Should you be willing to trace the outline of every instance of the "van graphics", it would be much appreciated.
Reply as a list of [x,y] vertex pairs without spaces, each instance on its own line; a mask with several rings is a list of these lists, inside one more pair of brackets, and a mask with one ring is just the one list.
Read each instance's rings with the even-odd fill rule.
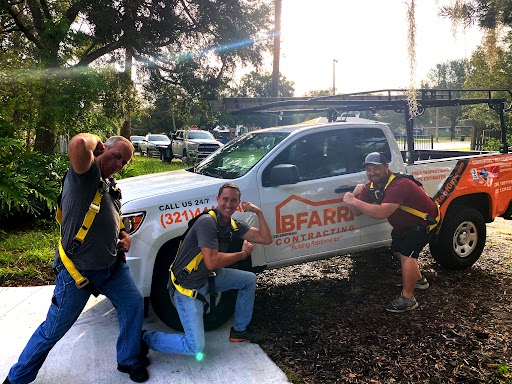
[[356,230],[354,223],[354,215],[347,205],[342,205],[344,199],[340,198],[316,202],[296,195],[291,195],[275,207],[276,227],[274,237],[276,246],[290,246],[293,250],[312,247],[340,241],[345,232]]

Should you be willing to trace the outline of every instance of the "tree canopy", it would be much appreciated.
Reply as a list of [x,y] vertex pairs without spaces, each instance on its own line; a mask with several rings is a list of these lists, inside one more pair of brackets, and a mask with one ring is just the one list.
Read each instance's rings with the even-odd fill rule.
[[[270,0],[162,0],[158,2],[146,2],[139,0],[57,0],[50,2],[43,0],[20,1],[16,0],[0,0],[0,81],[22,91],[1,93],[8,105],[16,105],[19,109],[28,102],[34,102],[41,107],[23,129],[35,129],[44,145],[43,152],[51,151],[56,135],[62,133],[62,124],[78,124],[77,130],[91,127],[79,123],[91,118],[68,120],[58,113],[67,84],[72,87],[78,71],[87,82],[89,74],[95,74],[86,67],[105,67],[115,65],[119,68],[130,67],[134,61],[140,70],[138,82],[143,83],[152,78],[157,78],[185,94],[197,94],[198,88],[205,92],[206,100],[221,91],[238,66],[251,65],[257,68],[261,65],[264,52],[270,48],[273,10]],[[99,77],[103,84],[94,95],[76,88],[69,90],[78,94],[65,96],[76,99],[72,105],[75,115],[92,111],[100,105],[104,109],[103,118],[111,118],[133,110],[135,96],[129,71],[117,79],[109,75]],[[35,75],[31,84],[24,84],[11,68],[13,63],[18,68],[27,68]],[[20,113],[1,109],[0,115],[7,118]],[[116,99],[116,89],[121,96]]]

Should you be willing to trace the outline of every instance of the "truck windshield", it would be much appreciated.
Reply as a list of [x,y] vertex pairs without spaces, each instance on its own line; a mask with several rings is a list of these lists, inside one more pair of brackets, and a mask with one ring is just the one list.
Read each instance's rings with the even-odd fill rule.
[[204,131],[189,131],[188,138],[191,139],[209,139],[213,140],[215,139],[213,135],[211,133]]
[[285,138],[290,134],[286,132],[263,132],[259,133],[248,133],[230,142],[214,155],[206,159],[194,168],[194,172],[205,175],[219,178],[228,179],[238,178],[243,176],[269,152]]

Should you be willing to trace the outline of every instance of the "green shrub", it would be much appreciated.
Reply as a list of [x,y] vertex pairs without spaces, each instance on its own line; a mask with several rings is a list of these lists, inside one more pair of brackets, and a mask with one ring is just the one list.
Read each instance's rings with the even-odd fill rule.
[[22,141],[6,138],[0,138],[0,194],[0,221],[30,218],[37,218],[47,217],[55,211],[57,197],[60,191],[61,183],[61,178],[68,166],[67,156],[59,155],[43,155],[27,149]]

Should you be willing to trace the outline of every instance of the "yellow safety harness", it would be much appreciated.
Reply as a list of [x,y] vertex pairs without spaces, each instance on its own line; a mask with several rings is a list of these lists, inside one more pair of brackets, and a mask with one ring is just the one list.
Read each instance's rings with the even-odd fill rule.
[[[69,273],[75,282],[76,287],[80,289],[84,288],[96,297],[100,294],[99,290],[85,277],[77,270],[68,254],[73,255],[73,254],[83,242],[91,227],[96,215],[100,210],[100,205],[102,198],[108,187],[105,181],[101,179],[98,188],[86,214],[82,224],[76,235],[74,236],[72,244],[66,253],[62,244],[62,212],[61,205],[62,191],[58,198],[58,206],[56,215],[56,219],[61,227],[61,237],[58,246],[60,258],[65,268]],[[120,218],[120,230],[124,230],[124,224]],[[64,185],[65,174],[61,185]]]
[[[405,206],[403,205],[399,205],[399,208],[408,213],[421,218],[426,221],[428,225],[426,227],[427,232],[431,231],[437,227],[440,221],[440,208],[438,203],[434,200],[432,201],[436,204],[437,210],[437,215],[434,219],[426,213],[418,210],[414,208]],[[386,184],[382,190],[375,189],[373,181],[371,182],[369,187],[370,195],[374,203],[379,204],[383,201],[385,192],[386,189],[393,180],[398,177],[405,177],[415,182],[418,186],[422,186],[422,184],[411,176],[398,173],[394,173],[390,175]]]
[[[205,311],[207,311],[209,305],[204,296],[195,289],[186,288],[180,285],[183,278],[198,270],[200,264],[203,259],[203,255],[200,251],[183,269],[176,277],[172,269],[173,263],[169,269],[170,275],[170,279],[175,290],[186,296],[202,301],[205,306]],[[208,279],[211,305],[213,310],[215,301],[214,298],[215,294],[214,283],[215,272],[212,271]],[[231,217],[231,228],[233,232],[238,231],[238,226],[235,220]],[[217,224],[217,216],[215,211],[211,210],[207,212],[205,211],[201,214],[210,214],[214,219]],[[189,226],[183,237],[184,238],[194,223],[189,223]],[[183,240],[182,240],[178,248],[178,254],[181,247]],[[195,217],[194,224],[199,216]]]

